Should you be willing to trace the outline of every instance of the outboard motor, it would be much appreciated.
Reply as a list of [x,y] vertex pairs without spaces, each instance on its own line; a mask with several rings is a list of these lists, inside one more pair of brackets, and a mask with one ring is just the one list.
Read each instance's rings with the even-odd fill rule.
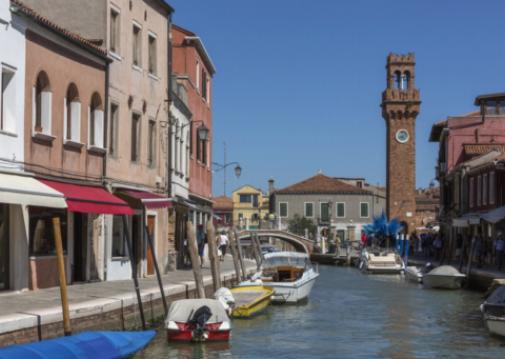
[[195,312],[189,321],[189,324],[195,325],[195,329],[193,331],[193,338],[197,340],[200,339],[205,339],[206,334],[205,329],[205,325],[212,316],[212,312],[208,306],[202,306]]
[[435,267],[431,262],[427,262],[429,263],[426,263],[424,268],[424,272],[427,273],[434,269]]

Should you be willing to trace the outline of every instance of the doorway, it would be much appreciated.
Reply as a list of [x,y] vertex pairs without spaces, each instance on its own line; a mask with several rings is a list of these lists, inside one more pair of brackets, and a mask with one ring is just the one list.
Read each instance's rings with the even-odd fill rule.
[[77,213],[73,212],[73,236],[74,242],[73,259],[72,282],[82,282],[86,281],[86,274],[87,252],[87,214]]
[[5,204],[1,204],[0,207],[0,290],[5,290],[9,288],[9,223],[9,205]]
[[156,216],[152,215],[148,215],[147,220],[147,230],[148,234],[152,240],[153,247],[152,249],[148,242],[147,251],[147,275],[154,275],[154,255],[153,251],[156,246],[155,228]]

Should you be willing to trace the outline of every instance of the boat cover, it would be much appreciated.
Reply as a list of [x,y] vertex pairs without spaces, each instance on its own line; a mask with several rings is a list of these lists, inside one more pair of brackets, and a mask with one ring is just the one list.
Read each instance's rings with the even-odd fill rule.
[[438,267],[437,267],[430,271],[427,275],[448,276],[465,276],[465,275],[461,273],[455,268],[451,266],[447,265],[443,265]]
[[157,333],[153,330],[138,332],[84,332],[76,335],[47,340],[39,342],[27,344],[15,345],[0,349],[0,359],[87,359],[111,359],[128,358],[148,344]]
[[310,261],[309,257],[306,253],[290,252],[272,252],[264,255],[264,261],[261,266],[268,268],[268,267],[287,266],[299,267],[301,268],[310,267]]
[[487,304],[498,305],[505,305],[505,286],[502,285],[497,288],[489,297],[486,301]]
[[185,299],[172,302],[170,306],[166,321],[172,321],[185,323],[189,321],[197,310],[205,305],[212,311],[212,315],[207,322],[212,323],[224,322],[229,320],[228,316],[222,304],[218,300],[212,299]]

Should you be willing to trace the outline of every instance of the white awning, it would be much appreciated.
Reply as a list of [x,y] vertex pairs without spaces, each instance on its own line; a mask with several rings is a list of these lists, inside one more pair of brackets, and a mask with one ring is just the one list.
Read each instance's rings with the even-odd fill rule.
[[505,218],[505,207],[500,207],[495,209],[494,209],[482,215],[482,218],[486,221],[493,224],[498,222]]
[[55,208],[66,208],[67,206],[63,194],[53,189],[31,177],[24,175],[20,175],[0,173],[0,203],[4,203]]
[[468,220],[464,218],[456,218],[452,219],[452,226],[454,227],[463,228],[468,227]]

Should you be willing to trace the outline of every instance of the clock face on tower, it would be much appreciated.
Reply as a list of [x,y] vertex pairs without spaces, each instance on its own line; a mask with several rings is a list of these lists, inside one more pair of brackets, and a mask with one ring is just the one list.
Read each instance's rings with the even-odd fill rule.
[[410,138],[408,131],[405,129],[401,129],[397,131],[395,136],[397,141],[400,143],[405,143],[409,141],[409,136]]

